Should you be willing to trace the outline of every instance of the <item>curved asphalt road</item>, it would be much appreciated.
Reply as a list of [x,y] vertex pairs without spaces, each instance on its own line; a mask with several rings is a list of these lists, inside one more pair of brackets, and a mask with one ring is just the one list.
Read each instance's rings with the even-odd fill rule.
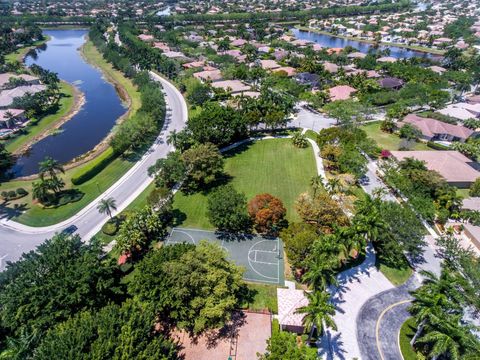
[[97,207],[100,200],[111,196],[116,200],[118,213],[124,209],[150,184],[152,180],[147,173],[148,168],[159,158],[165,157],[173,148],[166,143],[166,136],[173,130],[180,130],[184,127],[188,117],[187,105],[182,95],[173,84],[152,72],[150,74],[154,80],[159,82],[163,87],[166,97],[167,108],[172,109],[167,114],[164,127],[155,142],[143,157],[120,179],[100,196],[72,217],[60,223],[45,227],[31,227],[23,225],[8,219],[8,215],[3,214],[3,218],[0,221],[0,272],[4,269],[7,261],[17,261],[23,253],[34,249],[46,239],[63,230],[73,224],[78,227],[77,233],[86,241],[96,234],[107,220],[109,216],[98,214]]
[[404,285],[383,292],[370,298],[362,307],[356,319],[357,327],[357,337],[362,360],[403,360],[399,347],[398,338],[399,332],[402,325],[410,315],[407,309],[410,305],[412,298],[409,292],[420,286],[414,274]]

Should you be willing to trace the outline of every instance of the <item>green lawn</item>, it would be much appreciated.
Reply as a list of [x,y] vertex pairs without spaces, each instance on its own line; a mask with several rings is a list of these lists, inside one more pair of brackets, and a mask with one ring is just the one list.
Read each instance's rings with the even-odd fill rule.
[[402,326],[401,328],[399,337],[400,347],[404,360],[416,360],[417,356],[415,352],[410,344],[410,342],[414,335],[416,330],[415,322],[413,318],[409,318]]
[[[380,129],[381,122],[372,122],[360,127],[367,133],[367,135],[375,141],[380,148],[390,150],[399,150],[399,145],[402,140],[398,135],[384,132]],[[421,142],[417,142],[412,150],[433,150],[425,144]]]
[[456,196],[460,196],[464,199],[468,198],[469,197],[470,197],[469,191],[471,190],[469,189],[459,189],[457,188],[456,194],[458,195]]
[[273,285],[262,284],[256,283],[247,283],[248,288],[252,296],[249,302],[242,303],[242,308],[243,308],[255,311],[259,311],[267,309],[274,313],[278,313],[277,295],[276,291],[277,287]]
[[[293,146],[290,139],[274,139],[253,142],[238,148],[231,152],[226,154],[225,171],[231,178],[230,183],[239,191],[245,193],[248,200],[257,194],[269,193],[281,199],[287,210],[287,220],[298,222],[299,218],[294,209],[294,202],[301,193],[309,190],[310,179],[316,174],[316,167],[312,150],[310,146],[304,149],[299,149]],[[180,192],[175,195],[174,206],[181,226],[194,228],[209,229],[213,228],[206,217],[207,195],[203,193],[196,193],[190,196]]]
[[398,286],[403,284],[409,279],[413,272],[411,268],[410,267],[402,268],[395,268],[389,267],[384,264],[380,264],[379,270],[380,268],[380,270],[387,278],[393,285]]
[[6,149],[10,152],[14,152],[25,144],[50,127],[54,126],[59,120],[69,112],[74,104],[74,94],[72,85],[62,81],[60,85],[60,89],[62,96],[59,101],[59,109],[55,113],[47,115],[37,120],[32,118],[32,124],[25,129],[26,133],[18,136],[9,141],[5,142]]

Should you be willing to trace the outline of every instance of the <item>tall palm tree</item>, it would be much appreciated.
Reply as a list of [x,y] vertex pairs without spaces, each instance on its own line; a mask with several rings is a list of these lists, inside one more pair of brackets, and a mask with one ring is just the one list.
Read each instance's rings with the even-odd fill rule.
[[329,285],[333,285],[337,284],[336,273],[336,267],[338,266],[338,262],[335,258],[327,256],[317,256],[309,260],[307,264],[307,270],[301,279],[311,286],[316,290],[325,290]]
[[313,197],[315,200],[318,190],[321,189],[323,186],[323,177],[320,175],[315,175],[317,176],[313,176],[310,181],[310,185],[312,186],[313,192]]
[[106,213],[112,220],[112,210],[116,210],[117,208],[115,199],[112,197],[100,200],[99,204],[98,204],[97,208],[100,214],[104,214]]
[[450,272],[443,269],[439,278],[434,273],[427,271],[422,271],[421,274],[424,277],[423,286],[411,293],[414,298],[412,305],[409,309],[410,313],[414,316],[417,326],[417,330],[411,341],[412,346],[421,334],[426,326],[439,321],[439,319],[443,314],[458,315],[462,313],[461,303],[462,301],[460,293],[456,290],[458,285],[458,277]]
[[324,331],[328,328],[335,330],[337,329],[333,316],[335,313],[335,306],[329,302],[329,294],[325,291],[315,291],[310,293],[306,292],[305,294],[308,300],[308,305],[301,307],[296,310],[296,313],[305,314],[302,320],[305,330],[309,332],[309,339],[310,339],[315,329],[318,331],[318,335],[322,336]]
[[63,173],[65,173],[63,166],[57,161],[54,159],[50,157],[46,157],[44,160],[39,163],[39,167],[40,175],[41,178],[44,178],[46,174],[49,174],[52,179],[57,178],[57,174],[58,172]]

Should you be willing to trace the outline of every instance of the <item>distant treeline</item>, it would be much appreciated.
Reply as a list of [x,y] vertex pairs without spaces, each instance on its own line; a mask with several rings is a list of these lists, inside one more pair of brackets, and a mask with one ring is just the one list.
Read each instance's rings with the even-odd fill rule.
[[65,25],[63,24],[72,25],[90,25],[94,23],[98,20],[93,17],[81,16],[67,17],[48,15],[40,15],[26,14],[24,15],[15,15],[0,16],[0,24],[33,24],[33,23],[41,25],[46,24]]
[[157,22],[162,23],[168,23],[172,22],[179,23],[215,22],[244,21],[289,21],[298,20],[298,21],[335,15],[340,16],[351,16],[369,14],[377,12],[386,12],[397,11],[409,8],[411,4],[410,0],[404,0],[394,3],[383,3],[364,6],[360,5],[310,9],[308,10],[269,12],[263,12],[249,13],[251,12],[237,13],[205,14],[180,14],[168,16],[162,16],[157,18]]

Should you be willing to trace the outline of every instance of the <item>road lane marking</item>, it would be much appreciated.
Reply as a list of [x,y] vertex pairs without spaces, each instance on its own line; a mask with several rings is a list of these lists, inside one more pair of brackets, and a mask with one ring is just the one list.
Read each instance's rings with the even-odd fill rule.
[[411,302],[411,300],[405,300],[392,304],[383,310],[380,315],[378,319],[377,319],[375,331],[376,339],[376,343],[377,349],[380,355],[381,360],[385,360],[381,347],[381,343],[379,339],[379,330],[381,321],[384,315],[389,311],[395,307],[406,303]]

